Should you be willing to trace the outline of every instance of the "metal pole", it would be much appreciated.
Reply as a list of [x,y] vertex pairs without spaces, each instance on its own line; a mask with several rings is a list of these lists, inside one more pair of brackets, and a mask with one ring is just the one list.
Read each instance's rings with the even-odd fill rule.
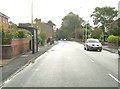
[[33,27],[33,0],[31,2],[31,21]]
[[33,26],[33,0],[32,0],[31,5],[31,22]]
[[[33,28],[33,0],[31,0],[31,25]],[[34,42],[34,32],[33,30],[32,37],[32,51],[33,55],[35,52],[35,48],[34,45],[35,47]]]
[[87,39],[87,22],[86,24],[85,35],[85,42]]
[[32,54],[36,53],[35,52],[35,51],[34,48],[35,50],[34,46],[35,48],[34,43],[34,35],[32,35]]
[[84,27],[83,30],[83,42],[85,42],[84,35]]

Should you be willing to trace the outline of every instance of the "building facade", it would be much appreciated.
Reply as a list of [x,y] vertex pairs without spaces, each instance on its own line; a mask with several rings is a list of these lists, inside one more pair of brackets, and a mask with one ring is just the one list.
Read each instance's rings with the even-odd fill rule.
[[9,25],[8,21],[9,17],[6,15],[0,12],[0,26],[2,26],[4,30],[4,31],[8,31],[8,27]]
[[46,41],[48,38],[52,38],[54,34],[54,28],[55,24],[51,21],[46,22],[48,23],[42,22],[41,23],[41,19],[37,19],[36,17],[34,25],[36,29],[37,27],[38,31],[38,35],[41,31],[42,32],[46,34]]
[[45,23],[41,23],[41,30],[40,28],[41,32],[47,33],[46,34],[46,39],[51,38],[52,38],[52,37],[54,33],[53,28]]

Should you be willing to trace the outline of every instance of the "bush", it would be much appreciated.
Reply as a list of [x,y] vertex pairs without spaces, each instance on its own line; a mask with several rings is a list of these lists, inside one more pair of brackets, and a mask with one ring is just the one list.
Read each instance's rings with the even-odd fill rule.
[[24,31],[20,30],[18,30],[18,38],[25,38],[26,36]]
[[2,28],[1,26],[0,28],[0,46],[2,43],[3,39],[2,35],[4,35]]
[[46,37],[46,34],[42,32],[40,32],[38,39],[40,45],[44,46]]
[[30,37],[31,33],[29,31],[25,30],[9,30],[6,32],[5,33],[2,29],[2,31],[0,31],[2,34],[2,44],[9,44],[12,39],[26,38]]
[[5,44],[9,44],[11,42],[12,38],[12,33],[13,35],[12,31],[7,31],[9,32],[4,32],[3,39],[2,43]]
[[117,44],[118,42],[119,40],[120,42],[120,37],[118,36],[110,35],[107,39],[108,42],[113,44]]

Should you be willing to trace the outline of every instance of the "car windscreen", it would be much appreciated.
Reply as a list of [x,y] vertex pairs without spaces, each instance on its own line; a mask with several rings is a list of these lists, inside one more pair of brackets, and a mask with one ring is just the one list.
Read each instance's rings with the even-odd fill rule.
[[99,41],[95,40],[88,40],[87,43],[99,43]]

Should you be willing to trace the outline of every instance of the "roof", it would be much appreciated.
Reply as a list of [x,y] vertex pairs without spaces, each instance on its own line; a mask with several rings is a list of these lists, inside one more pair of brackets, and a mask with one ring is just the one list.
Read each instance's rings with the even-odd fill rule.
[[51,26],[57,26],[50,20],[46,23]]
[[19,23],[19,27],[31,27],[33,26],[29,23]]
[[19,26],[16,26],[19,28],[26,29],[32,32],[33,34],[35,29],[36,31],[37,29],[33,27],[32,26],[30,23],[19,23]]
[[5,18],[10,18],[8,16],[0,12],[0,16],[4,17]]

